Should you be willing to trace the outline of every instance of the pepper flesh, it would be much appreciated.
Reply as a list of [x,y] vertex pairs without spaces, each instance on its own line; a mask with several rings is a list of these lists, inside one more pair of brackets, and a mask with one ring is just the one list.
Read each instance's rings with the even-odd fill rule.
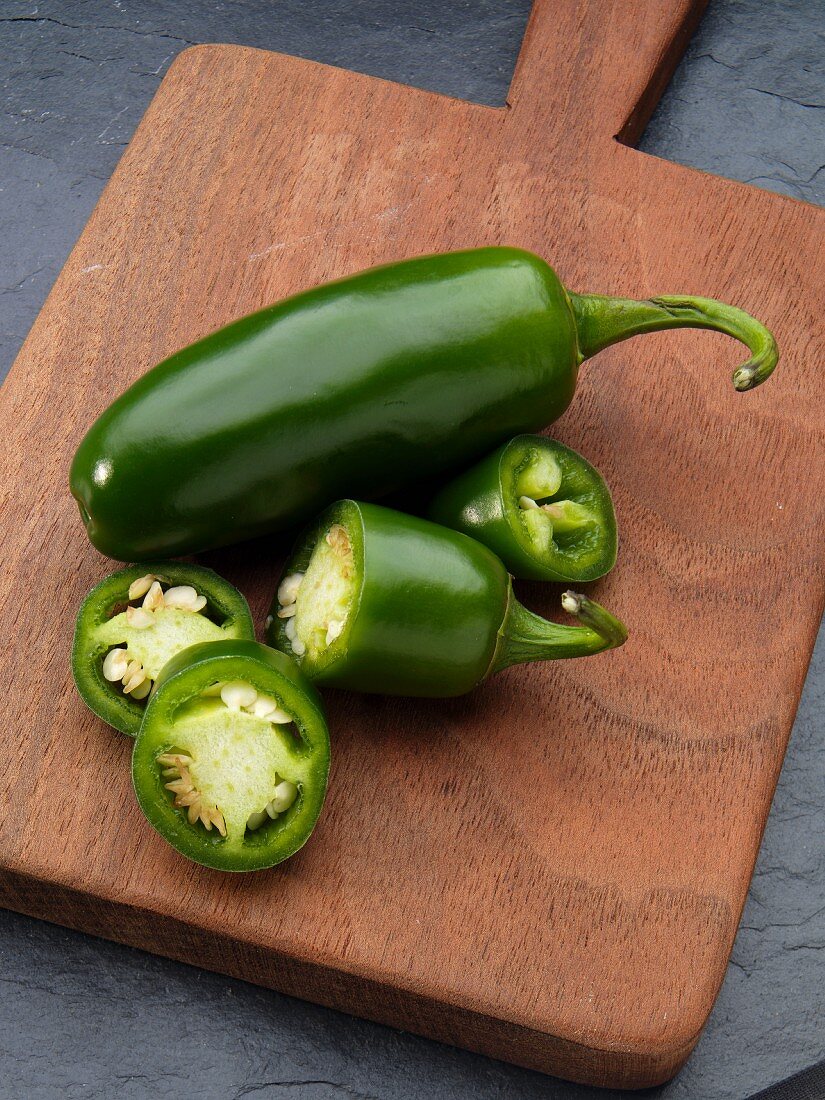
[[[285,568],[284,577],[309,576],[314,547],[332,528],[343,527],[351,549],[352,589],[341,631],[325,646],[297,653],[277,596],[267,623],[267,641],[280,650],[295,655],[304,673],[316,683],[390,695],[445,697],[467,692],[491,674],[516,663],[590,655],[623,644],[627,634],[622,624],[601,607],[583,597],[568,598],[566,605],[588,625],[575,627],[559,625],[531,613],[515,599],[508,573],[494,553],[464,534],[443,528],[426,520],[379,506],[346,500],[331,506],[301,540]],[[304,581],[297,591],[298,618]]]
[[[72,464],[70,484],[92,543],[103,553],[123,561],[196,552],[293,526],[341,496],[378,497],[444,470],[460,469],[518,433],[536,431],[560,417],[573,398],[580,362],[603,347],[641,332],[688,326],[714,328],[736,336],[754,349],[754,358],[734,374],[740,390],[763,382],[776,363],[776,346],[766,329],[742,311],[708,299],[662,298],[642,302],[568,293],[545,260],[517,248],[493,247],[423,257],[381,267],[302,293],[236,322],[171,356],[145,375],[104,411],[81,442]],[[135,501],[153,501],[151,523]]]
[[617,552],[617,532],[615,514],[609,489],[598,471],[573,450],[545,436],[525,435],[516,437],[443,487],[431,502],[427,514],[432,521],[470,535],[493,551],[515,578],[555,581],[582,582],[600,578],[614,566]]
[[[182,562],[154,562],[131,567],[112,573],[91,590],[81,605],[76,622],[71,659],[73,675],[78,692],[90,710],[119,731],[133,737],[137,734],[147,702],[126,695],[117,682],[108,680],[104,674],[103,663],[108,652],[124,644],[154,681],[169,658],[181,649],[202,641],[224,639],[255,639],[254,626],[248,604],[239,591],[209,568]],[[140,598],[129,603],[130,585],[150,573],[166,586],[190,586],[207,599],[205,614],[166,608],[153,614],[153,625],[143,629],[130,626],[126,618],[126,608],[140,605]]]
[[[301,848],[314,829],[325,799],[330,759],[328,728],[319,696],[290,658],[252,640],[201,643],[180,653],[163,667],[133,749],[132,778],[139,805],[150,824],[179,852],[195,862],[223,871],[249,871],[275,866]],[[225,706],[213,685],[240,683],[276,703],[284,715],[273,723],[250,708]],[[279,803],[286,785],[298,790]],[[183,783],[172,774],[185,768]],[[293,718],[293,724],[283,724],[283,717]]]

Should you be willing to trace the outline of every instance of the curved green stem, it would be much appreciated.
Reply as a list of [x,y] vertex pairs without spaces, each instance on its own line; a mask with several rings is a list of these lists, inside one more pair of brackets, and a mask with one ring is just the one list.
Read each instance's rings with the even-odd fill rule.
[[565,626],[544,619],[530,612],[511,595],[507,612],[499,634],[499,642],[490,672],[496,672],[515,664],[543,660],[551,660],[580,657],[595,654],[607,649],[621,646],[627,638],[627,631],[623,624],[600,605],[581,594],[568,591],[562,595],[562,608],[580,620],[581,626]]
[[713,299],[688,296],[665,296],[639,301],[595,295],[579,295],[570,293],[569,297],[577,324],[579,345],[582,359],[586,359],[612,344],[642,333],[681,327],[703,328],[723,332],[743,342],[751,351],[751,358],[733,372],[733,386],[740,391],[751,389],[765,381],[775,368],[778,358],[778,350],[773,336],[756,318],[737,308]]

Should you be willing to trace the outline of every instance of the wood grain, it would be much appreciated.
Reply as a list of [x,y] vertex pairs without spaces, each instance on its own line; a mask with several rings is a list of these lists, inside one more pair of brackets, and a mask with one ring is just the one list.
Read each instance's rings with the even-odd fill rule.
[[[638,135],[699,15],[700,3],[539,0],[532,15],[506,109],[489,109],[288,57],[224,45],[190,48],[173,65],[48,299],[1,394],[5,452],[2,604],[6,635],[0,785],[0,901],[11,907],[573,1079],[636,1088],[664,1080],[678,1070],[697,1039],[722,980],[814,640],[823,600],[822,213],[803,204],[651,158],[618,142]],[[147,827],[129,789],[129,742],[87,713],[72,689],[68,657],[73,620],[83,593],[112,567],[89,546],[66,485],[68,463],[84,429],[118,392],[166,354],[241,314],[330,277],[427,251],[493,243],[525,246],[550,259],[571,288],[632,296],[684,292],[717,296],[757,313],[776,333],[784,358],[771,382],[752,394],[736,395],[728,379],[742,349],[716,334],[684,332],[653,335],[610,349],[584,368],[577,398],[554,432],[601,468],[614,489],[622,536],[619,567],[593,590],[628,623],[632,639],[622,650],[579,662],[512,669],[466,698],[435,703],[329,694],[335,758],[329,799],[315,836],[298,856],[273,872],[234,878],[188,865]],[[244,590],[261,622],[282,550],[264,543],[203,558]],[[556,586],[521,585],[520,597],[542,613],[557,607]]]

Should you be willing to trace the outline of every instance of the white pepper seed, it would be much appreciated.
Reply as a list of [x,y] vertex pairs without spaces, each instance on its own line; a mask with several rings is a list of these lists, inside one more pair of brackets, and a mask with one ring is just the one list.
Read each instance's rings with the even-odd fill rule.
[[274,795],[267,807],[268,811],[270,806],[277,813],[281,813],[288,809],[294,802],[297,796],[298,790],[295,784],[287,780],[282,780],[275,788]]
[[298,591],[303,580],[304,574],[300,573],[294,573],[285,577],[280,584],[277,591],[277,597],[279,604],[285,606],[294,603],[297,597]]
[[145,610],[152,612],[156,610],[160,607],[164,606],[164,596],[163,591],[159,582],[155,580],[146,594],[143,601],[142,606]]
[[260,694],[249,710],[255,716],[277,724],[286,724],[292,722],[292,717],[278,705],[274,699]]
[[167,606],[191,612],[199,612],[205,608],[207,603],[206,597],[198,594],[192,586],[183,585],[170,588],[164,595],[164,600]]
[[254,702],[249,709],[254,716],[263,718],[268,716],[268,714],[278,708],[275,700],[265,695],[259,694]]
[[338,620],[329,620],[326,636],[326,645],[328,646],[339,637],[343,630],[344,626],[344,621]]
[[124,694],[129,694],[141,686],[146,678],[145,673],[141,670],[133,676],[124,684],[123,688]]
[[129,660],[126,649],[117,648],[109,651],[104,659],[102,669],[104,677],[107,681],[114,682],[121,680],[125,674],[129,663]]
[[152,613],[141,607],[137,608],[129,606],[126,612],[127,624],[136,629],[145,629],[152,626],[154,622],[154,618]]
[[532,497],[522,495],[524,496],[519,497],[519,507],[524,510],[537,509],[540,507]]
[[292,617],[296,614],[297,608],[297,603],[291,603],[280,608],[277,613],[278,618],[283,619],[287,619]]
[[180,777],[165,784],[165,788],[177,794],[183,795],[188,793],[193,790],[193,785],[190,779],[184,779]]
[[193,760],[190,756],[179,753],[167,753],[159,755],[156,759],[159,764],[170,766],[178,767],[182,766],[186,767],[192,764]]
[[237,711],[242,707],[251,707],[257,699],[257,691],[252,685],[241,681],[235,681],[225,684],[222,688],[220,694],[222,700],[229,709]]
[[144,596],[148,592],[152,585],[157,579],[154,575],[148,574],[133,581],[128,590],[128,598],[130,601],[138,599]]

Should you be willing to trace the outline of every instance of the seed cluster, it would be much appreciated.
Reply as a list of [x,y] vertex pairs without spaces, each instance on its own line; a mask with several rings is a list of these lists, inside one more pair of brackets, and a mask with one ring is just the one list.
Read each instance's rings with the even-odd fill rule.
[[157,762],[164,767],[163,777],[170,780],[163,785],[175,795],[174,805],[181,808],[186,808],[188,821],[193,826],[199,819],[209,832],[214,824],[221,836],[227,836],[224,816],[216,806],[210,806],[195,786],[189,770],[194,761],[191,757],[183,754],[168,753],[157,756]]
[[[163,767],[162,776],[169,781],[163,785],[175,795],[174,806],[186,809],[189,823],[194,825],[199,819],[209,831],[215,824],[221,836],[227,836],[224,814],[215,806],[209,805],[197,788],[190,771],[195,759],[189,755],[181,753],[165,753],[157,757],[157,763]],[[293,719],[274,699],[258,692],[251,684],[243,681],[230,681],[215,683],[201,693],[207,697],[219,697],[228,709],[237,713],[244,713],[278,724],[292,723]],[[251,813],[246,826],[251,831],[256,830],[291,807],[298,795],[297,785],[278,775],[271,798],[260,811]]]
[[278,618],[287,620],[285,626],[285,633],[296,656],[303,656],[306,650],[305,644],[297,635],[295,627],[294,618],[297,608],[297,596],[304,577],[304,573],[296,573],[286,576],[279,586],[277,593],[277,598],[279,603]]
[[270,819],[275,820],[279,814],[284,812],[292,806],[298,794],[298,787],[290,781],[279,778],[274,790],[273,797],[265,806],[263,810],[251,814],[248,818],[246,828],[251,831],[255,831]]
[[[205,608],[207,601],[205,596],[198,594],[194,587],[186,585],[168,587],[164,592],[159,578],[150,573],[132,582],[128,591],[128,600],[133,601],[143,598],[140,606],[128,606],[126,610],[127,625],[135,629],[148,629],[155,623],[154,613],[161,608],[166,607],[198,613]],[[107,653],[103,663],[103,674],[107,681],[114,682],[121,681],[123,692],[138,701],[147,697],[153,685],[141,663],[131,657],[127,648],[114,648]]]
[[[306,645],[297,635],[294,619],[297,609],[297,597],[304,577],[304,573],[293,573],[285,577],[279,586],[277,593],[279,608],[277,614],[278,618],[286,620],[285,633],[295,656],[303,656],[306,651]],[[352,577],[349,559],[351,552],[351,543],[346,529],[340,524],[333,524],[325,536],[325,540],[334,552],[344,560],[341,569],[341,575],[345,579]],[[345,625],[345,620],[331,619],[326,623],[325,645],[328,646],[341,635]]]
[[227,708],[233,711],[247,713],[275,724],[290,724],[294,718],[278,704],[276,700],[259,692],[249,683],[242,681],[230,681],[228,682],[219,682],[206,689],[202,694],[206,696],[219,696]]

